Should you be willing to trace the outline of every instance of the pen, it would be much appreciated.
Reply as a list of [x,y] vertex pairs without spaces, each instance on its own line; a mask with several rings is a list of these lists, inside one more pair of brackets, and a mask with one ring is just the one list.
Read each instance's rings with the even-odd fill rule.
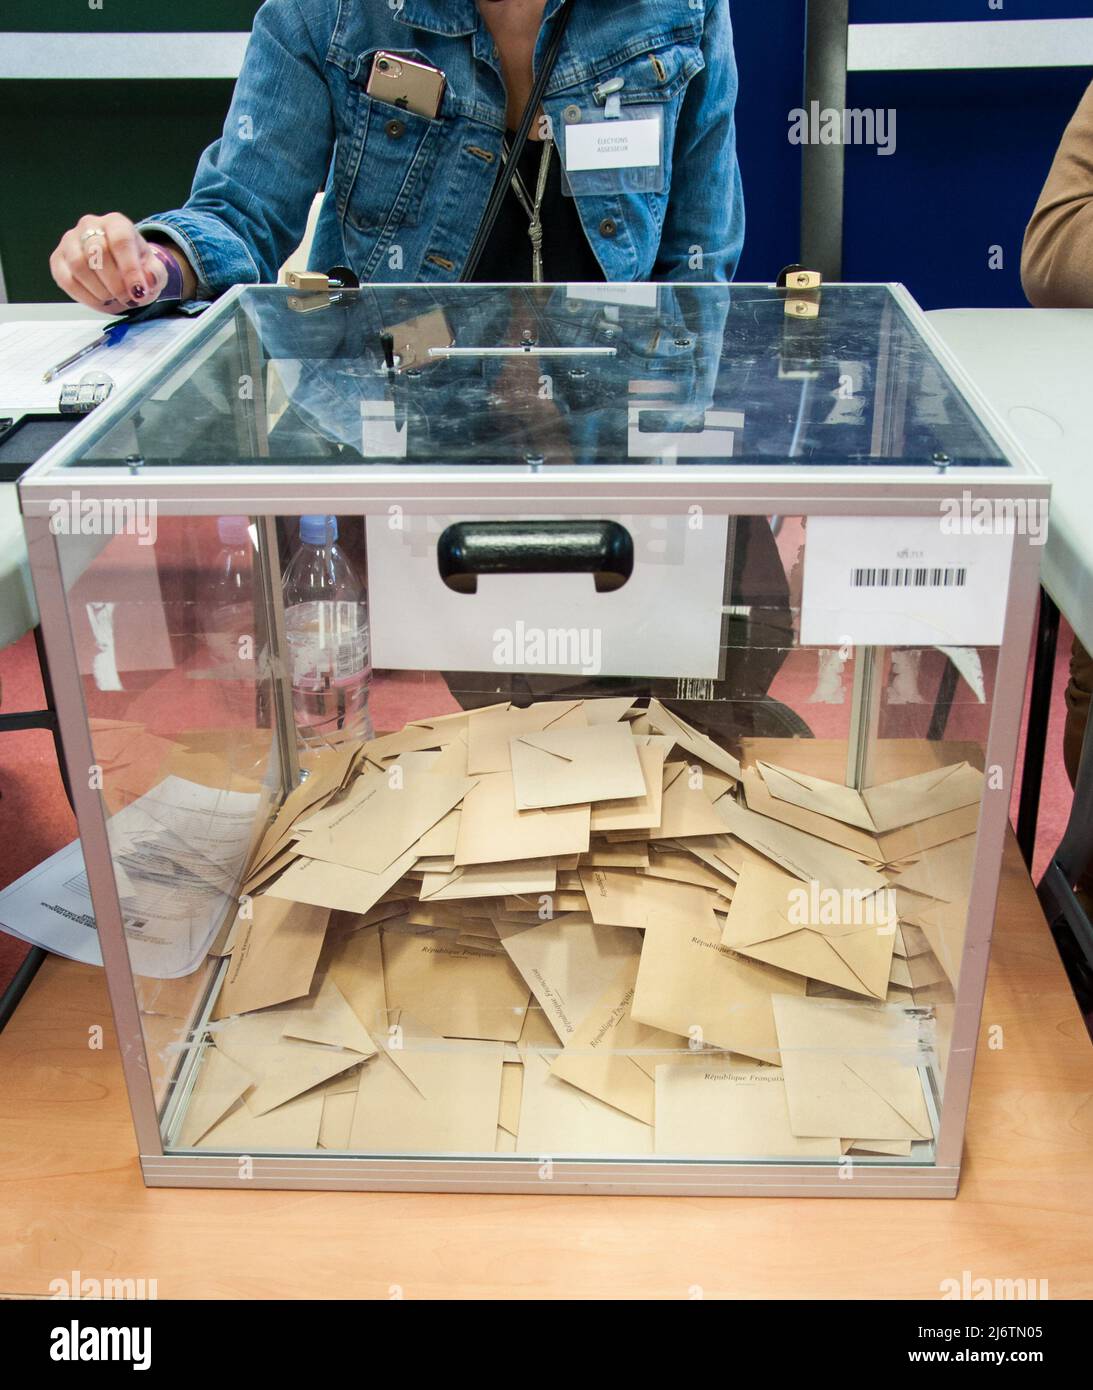
[[60,373],[87,356],[103,347],[114,346],[122,340],[130,328],[150,318],[161,316],[175,306],[175,304],[158,301],[110,324],[93,340],[71,355],[45,372],[42,379],[46,383],[51,382]]

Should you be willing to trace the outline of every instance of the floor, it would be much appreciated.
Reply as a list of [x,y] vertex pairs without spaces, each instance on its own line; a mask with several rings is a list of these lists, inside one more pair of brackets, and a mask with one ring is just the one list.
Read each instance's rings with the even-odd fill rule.
[[[0,734],[0,843],[5,849],[0,861],[0,889],[76,837],[76,829],[58,773],[51,736],[44,731]],[[1064,622],[1059,642],[1055,691],[1048,734],[1047,755],[1033,878],[1039,877],[1062,834],[1070,808],[1071,793],[1062,762],[1062,735],[1065,710],[1063,699],[1072,634]],[[0,686],[3,711],[41,708],[42,692],[35,647],[30,635],[0,653]],[[23,943],[0,933],[0,990],[6,985],[27,951]],[[817,736],[824,736],[824,716],[836,717],[836,712],[814,704],[808,714]],[[787,665],[772,691],[785,697],[793,695],[794,673]],[[1014,819],[1020,785],[1013,793]]]

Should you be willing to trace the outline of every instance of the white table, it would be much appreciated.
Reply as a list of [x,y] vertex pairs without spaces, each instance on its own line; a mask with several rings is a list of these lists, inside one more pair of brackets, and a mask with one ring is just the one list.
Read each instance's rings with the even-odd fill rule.
[[[1041,581],[1047,597],[1042,601],[1029,715],[1018,836],[1027,863],[1031,865],[1060,610],[1088,650],[1093,651],[1093,310],[936,310],[929,317],[986,397],[1015,433],[1038,468],[1053,482],[1049,536],[1043,558]],[[1093,855],[1093,731],[1087,729],[1069,825],[1037,890],[1050,924],[1065,918],[1085,960],[1093,967],[1093,927],[1070,887]]]

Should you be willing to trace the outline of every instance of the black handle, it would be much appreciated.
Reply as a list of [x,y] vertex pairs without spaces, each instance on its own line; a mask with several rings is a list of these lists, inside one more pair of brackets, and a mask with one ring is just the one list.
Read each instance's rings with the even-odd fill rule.
[[634,559],[633,540],[626,528],[616,521],[459,522],[448,527],[439,538],[437,552],[439,573],[447,586],[457,593],[475,594],[479,575],[507,574],[593,573],[597,592],[609,592],[621,588],[632,575]]

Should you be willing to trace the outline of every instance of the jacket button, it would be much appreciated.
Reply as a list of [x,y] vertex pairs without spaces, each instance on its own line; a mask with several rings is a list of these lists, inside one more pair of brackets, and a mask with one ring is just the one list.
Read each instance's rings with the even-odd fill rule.
[[563,119],[565,123],[570,124],[580,123],[582,116],[581,108],[575,104],[570,104],[565,107],[563,111]]
[[611,218],[604,218],[599,225],[599,230],[602,236],[608,238],[612,238],[617,235],[618,227],[616,221]]
[[405,125],[401,120],[395,119],[391,119],[386,124],[385,129],[388,136],[393,139],[401,138],[405,132]]

